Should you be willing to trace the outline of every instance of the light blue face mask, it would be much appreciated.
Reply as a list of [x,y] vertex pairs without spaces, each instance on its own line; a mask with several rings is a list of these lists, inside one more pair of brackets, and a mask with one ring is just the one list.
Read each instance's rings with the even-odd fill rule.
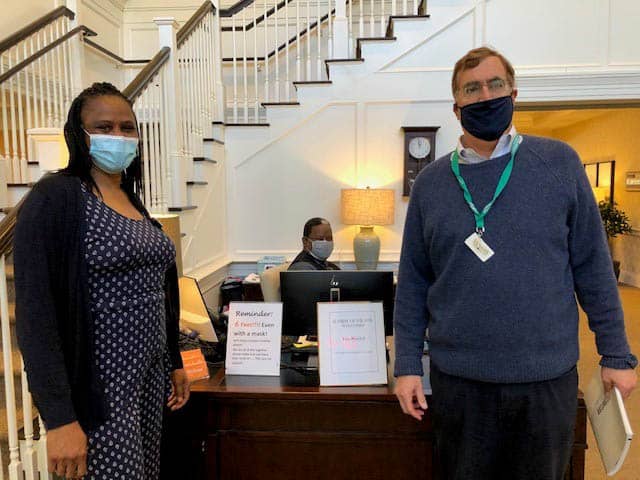
[[137,153],[138,145],[138,138],[98,134],[91,134],[85,131],[90,138],[90,154],[95,165],[101,170],[110,174],[117,174],[122,172],[130,166]]

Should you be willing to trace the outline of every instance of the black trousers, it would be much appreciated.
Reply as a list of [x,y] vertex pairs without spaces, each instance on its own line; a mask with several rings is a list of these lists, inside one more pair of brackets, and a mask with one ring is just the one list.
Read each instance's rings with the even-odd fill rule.
[[445,374],[431,363],[431,375],[432,397],[429,407],[433,422],[434,440],[434,479],[443,480],[562,480],[568,464],[574,439],[574,428],[576,415],[578,378],[575,367],[561,377],[547,381],[518,384],[497,384],[473,381]]

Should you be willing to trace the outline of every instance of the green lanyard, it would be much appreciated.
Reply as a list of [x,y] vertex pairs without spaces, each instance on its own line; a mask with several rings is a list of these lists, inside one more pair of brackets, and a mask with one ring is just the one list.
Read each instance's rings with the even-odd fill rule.
[[521,135],[516,135],[512,142],[511,149],[511,156],[510,160],[504,169],[502,173],[492,199],[480,212],[478,210],[473,201],[472,197],[464,180],[460,174],[459,161],[459,156],[457,150],[452,153],[451,158],[451,168],[463,192],[465,200],[474,215],[476,224],[476,234],[481,235],[485,232],[484,223],[485,217],[495,202],[506,186],[510,178],[512,172],[515,156],[522,139]]

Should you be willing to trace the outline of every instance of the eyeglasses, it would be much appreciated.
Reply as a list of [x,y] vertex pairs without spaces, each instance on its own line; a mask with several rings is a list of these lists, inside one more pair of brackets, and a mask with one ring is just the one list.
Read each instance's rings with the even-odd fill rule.
[[506,95],[509,86],[506,80],[499,77],[494,78],[486,81],[475,81],[467,83],[458,90],[463,92],[462,93],[465,98],[475,99],[481,96],[482,89],[485,84],[492,95],[499,96]]

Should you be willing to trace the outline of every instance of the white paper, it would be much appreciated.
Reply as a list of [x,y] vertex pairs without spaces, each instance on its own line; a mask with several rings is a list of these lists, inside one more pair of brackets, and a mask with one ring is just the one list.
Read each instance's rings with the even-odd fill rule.
[[598,369],[584,393],[584,398],[589,418],[600,453],[603,464],[608,475],[612,476],[621,468],[629,449],[633,435],[621,394],[616,387],[606,395],[602,383],[600,369]]
[[319,302],[318,307],[318,331],[320,384],[324,386],[383,384],[387,384],[387,376],[383,308],[381,302],[343,302],[327,303]]
[[271,303],[259,302],[231,302],[229,310],[229,319],[226,351],[225,374],[230,375],[257,375],[280,376],[280,369],[281,334],[282,324],[282,303],[278,302]]

